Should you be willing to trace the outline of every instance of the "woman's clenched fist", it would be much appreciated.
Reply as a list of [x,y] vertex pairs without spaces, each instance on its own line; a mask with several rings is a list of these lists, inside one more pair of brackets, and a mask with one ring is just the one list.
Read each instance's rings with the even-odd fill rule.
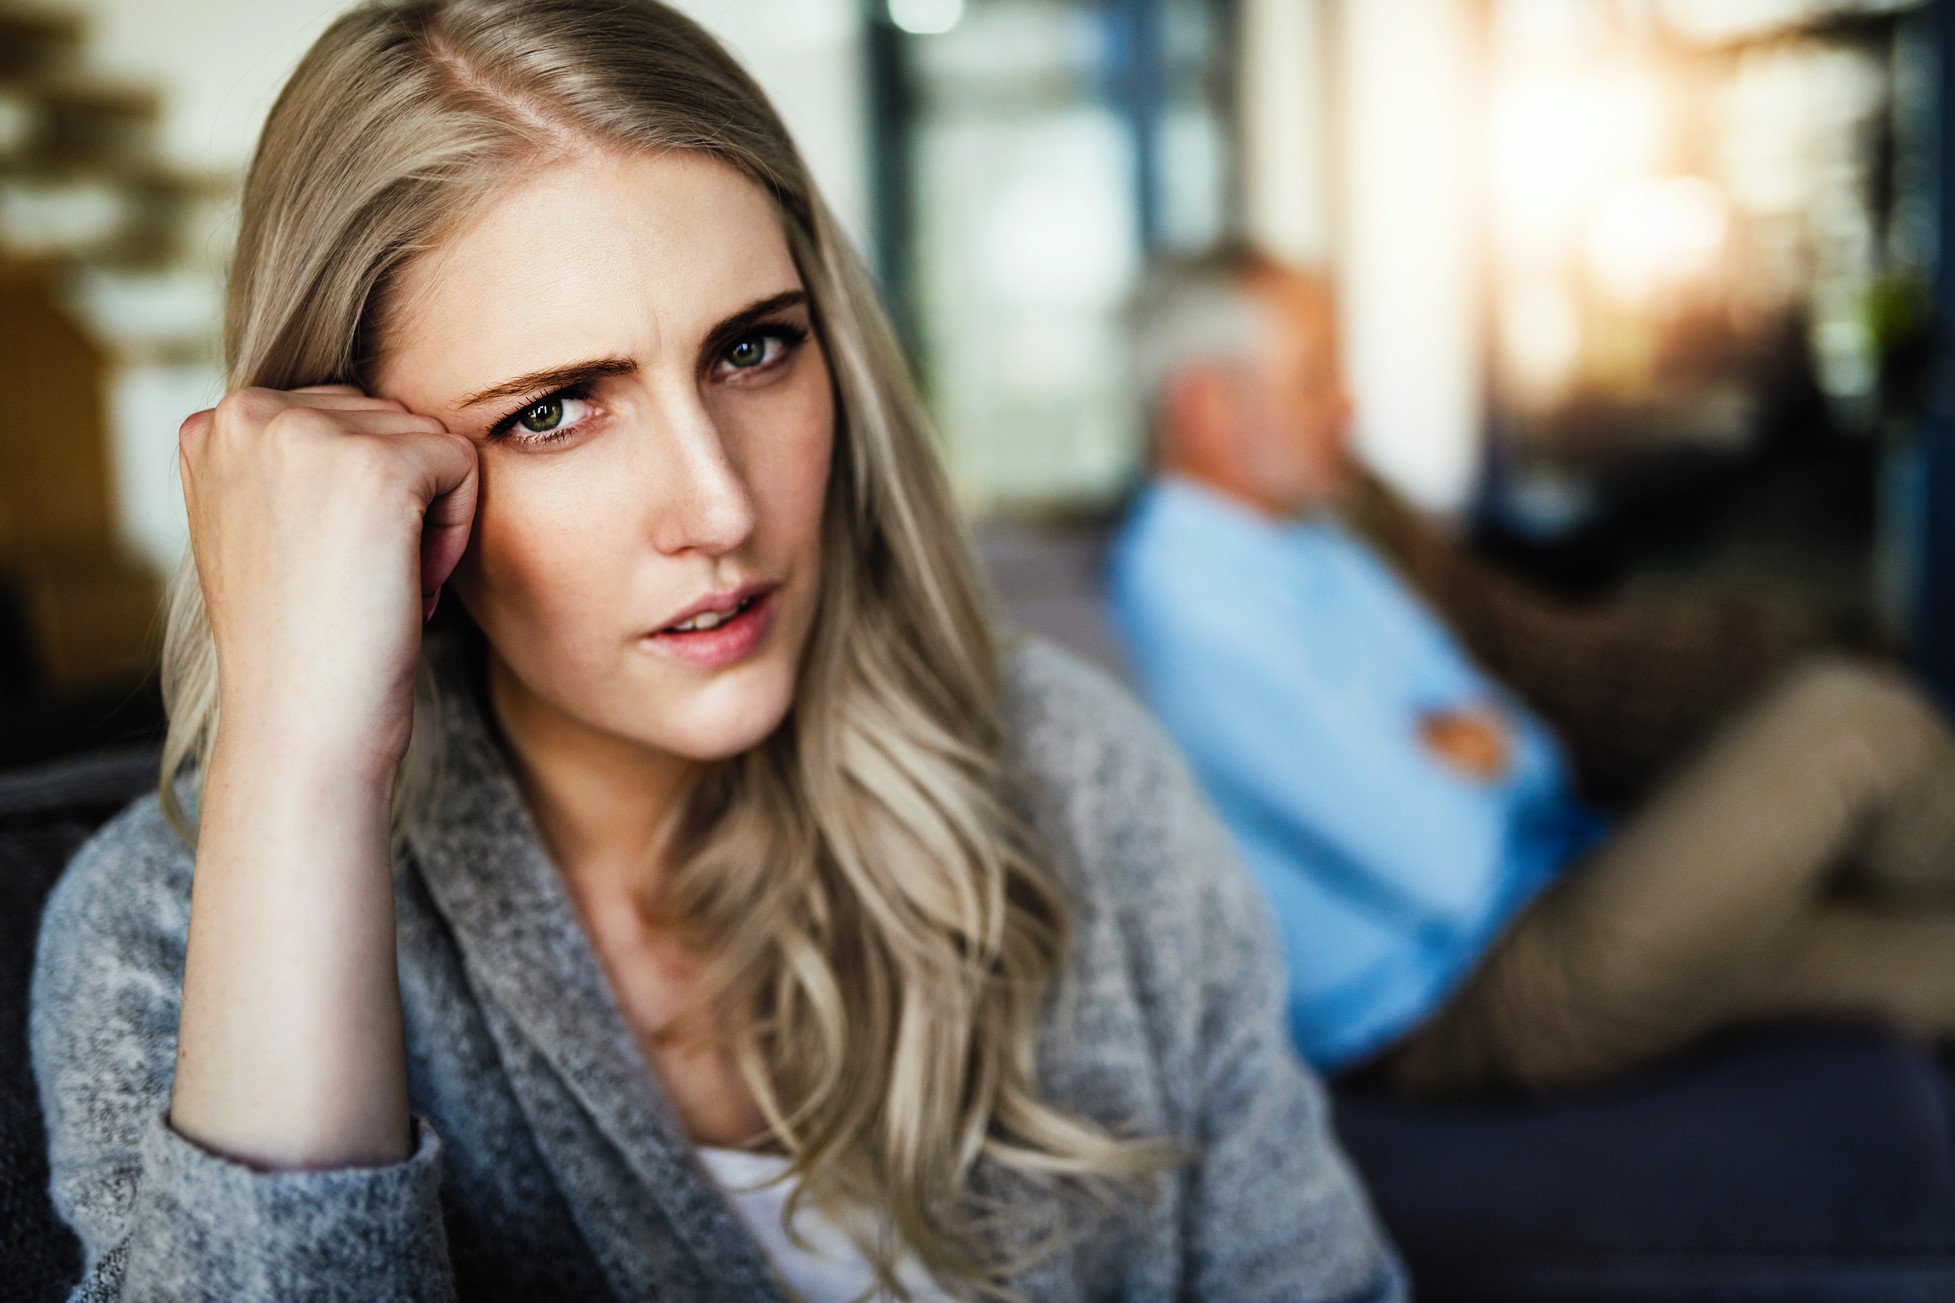
[[220,727],[319,749],[330,763],[362,766],[373,779],[390,779],[406,748],[412,721],[412,690],[423,624],[466,547],[477,500],[478,475],[474,444],[436,421],[342,384],[289,390],[241,389],[185,420],[179,431],[180,463],[194,560],[209,615],[219,666]]

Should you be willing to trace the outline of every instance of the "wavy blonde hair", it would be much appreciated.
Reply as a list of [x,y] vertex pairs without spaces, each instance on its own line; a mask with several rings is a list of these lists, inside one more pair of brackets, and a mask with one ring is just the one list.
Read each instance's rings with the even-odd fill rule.
[[[839,419],[826,508],[820,603],[788,720],[763,744],[710,768],[680,813],[655,909],[713,959],[701,992],[734,1011],[724,1033],[799,1182],[796,1195],[831,1213],[879,1209],[884,1229],[851,1231],[888,1291],[905,1298],[894,1265],[905,1247],[958,1293],[993,1295],[1038,1252],[1002,1253],[1012,1233],[972,1197],[970,1178],[982,1158],[1043,1188],[1101,1197],[1135,1186],[1172,1159],[1162,1144],[1120,1137],[1042,1102],[1035,1084],[1036,1024],[1068,949],[1068,907],[1059,879],[1015,810],[1001,734],[998,663],[987,598],[933,451],[926,420],[877,297],[764,93],[708,33],[655,0],[424,0],[366,5],[337,19],[306,54],[272,108],[248,174],[224,324],[229,387],[361,383],[371,371],[390,285],[409,260],[441,244],[526,171],[578,150],[688,150],[726,162],[773,196],[831,368]],[[195,836],[174,789],[181,776],[200,783],[218,723],[217,661],[193,561],[186,555],[170,593],[162,679],[169,723],[160,783],[166,811],[188,841]],[[413,736],[394,795],[397,839],[433,792],[438,692],[427,652],[418,679]]]

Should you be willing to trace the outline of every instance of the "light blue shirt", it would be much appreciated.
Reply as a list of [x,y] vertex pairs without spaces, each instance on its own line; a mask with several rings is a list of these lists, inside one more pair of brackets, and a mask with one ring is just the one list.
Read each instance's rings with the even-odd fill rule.
[[[1408,1030],[1445,1000],[1508,920],[1564,865],[1606,831],[1601,818],[1576,800],[1558,740],[1515,696],[1477,669],[1444,626],[1366,545],[1334,517],[1274,521],[1184,478],[1150,483],[1116,539],[1108,566],[1111,614],[1143,693],[1200,775],[1277,915],[1288,967],[1290,1028],[1301,1054],[1324,1070],[1349,1065]],[[1475,778],[1441,759],[1421,739],[1428,713],[1490,706],[1509,723],[1509,765],[1498,779]]]

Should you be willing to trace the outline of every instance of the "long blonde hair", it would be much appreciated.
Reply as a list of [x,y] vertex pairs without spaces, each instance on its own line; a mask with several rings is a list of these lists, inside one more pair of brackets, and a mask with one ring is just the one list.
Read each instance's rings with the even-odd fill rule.
[[[696,151],[727,163],[773,195],[831,367],[839,420],[824,526],[821,602],[787,721],[763,744],[713,767],[689,798],[655,907],[713,960],[703,987],[735,1012],[724,1033],[799,1181],[796,1196],[831,1211],[875,1209],[894,1235],[854,1231],[887,1290],[904,1297],[893,1268],[904,1247],[957,1292],[997,1295],[1025,1258],[999,1254],[997,1226],[968,1196],[981,1158],[1042,1187],[1103,1196],[1171,1161],[1159,1144],[1120,1137],[1042,1102],[1035,1085],[1035,1029],[1068,947],[1068,904],[1057,874],[1015,810],[1001,731],[998,660],[987,600],[931,445],[926,419],[876,295],[764,93],[708,33],[655,0],[424,0],[367,5],[337,19],[306,54],[271,110],[247,178],[224,327],[229,386],[282,388],[366,377],[390,286],[407,261],[439,245],[524,170],[580,149]],[[188,840],[195,836],[173,789],[180,775],[200,782],[217,726],[217,664],[201,590],[187,556],[170,594],[162,678],[169,721],[161,786],[166,810]],[[434,784],[436,677],[423,659],[412,740],[395,793],[395,835],[416,818]]]

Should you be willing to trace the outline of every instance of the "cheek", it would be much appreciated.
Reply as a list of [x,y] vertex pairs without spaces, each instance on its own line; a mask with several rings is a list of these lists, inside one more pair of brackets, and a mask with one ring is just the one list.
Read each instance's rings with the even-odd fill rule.
[[776,397],[734,417],[742,422],[741,443],[745,450],[745,478],[756,503],[757,527],[765,548],[798,551],[817,542],[833,452],[835,417],[827,373],[821,366],[809,366]]
[[456,572],[457,591],[484,632],[509,655],[525,645],[550,643],[559,655],[578,640],[575,633],[602,605],[603,594],[620,592],[616,564],[601,550],[608,531],[589,528],[593,519],[615,519],[606,503],[593,500],[592,483],[569,475],[497,474],[494,466],[485,466],[481,501],[467,556]]

